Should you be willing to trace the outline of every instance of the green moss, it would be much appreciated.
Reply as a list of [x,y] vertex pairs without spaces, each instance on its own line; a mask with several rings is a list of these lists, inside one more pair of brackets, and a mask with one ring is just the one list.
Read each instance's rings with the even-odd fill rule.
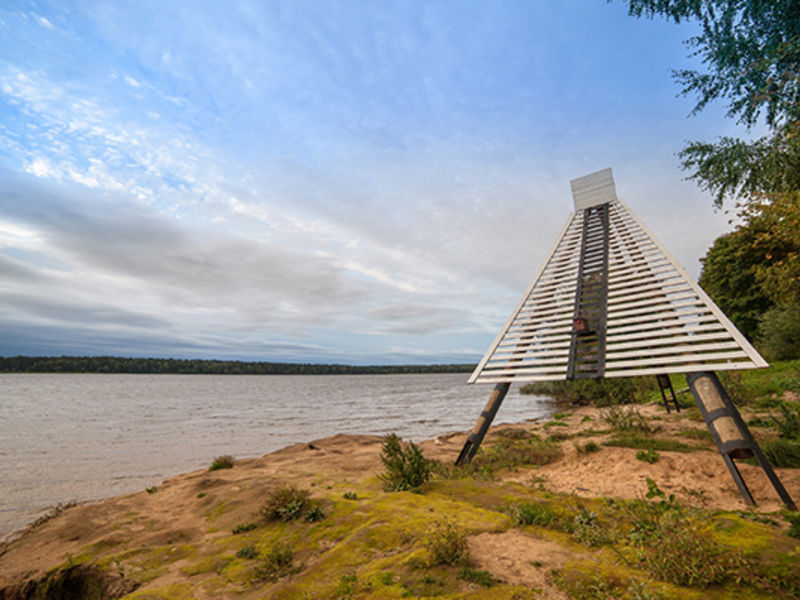
[[125,596],[126,600],[192,600],[194,597],[190,584],[175,583],[163,587],[141,590],[127,596]]

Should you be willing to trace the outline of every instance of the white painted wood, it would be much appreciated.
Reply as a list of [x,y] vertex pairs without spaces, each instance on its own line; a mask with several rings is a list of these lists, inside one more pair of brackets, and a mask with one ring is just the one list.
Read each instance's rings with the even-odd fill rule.
[[510,317],[471,376],[468,382],[489,383],[520,381],[546,381],[564,379],[566,375],[578,274],[584,209],[609,201],[609,268],[605,363],[605,377],[752,368],[767,364],[623,201],[617,199],[609,169],[571,182],[577,210],[565,224],[547,258]]
[[570,181],[574,201],[575,211],[577,212],[590,207],[613,201],[617,199],[615,186],[611,170],[612,169],[608,168]]

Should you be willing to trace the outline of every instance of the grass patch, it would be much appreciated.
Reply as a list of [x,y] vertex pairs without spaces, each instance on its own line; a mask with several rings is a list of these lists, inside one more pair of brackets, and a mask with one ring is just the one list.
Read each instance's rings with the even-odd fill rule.
[[426,545],[432,565],[468,565],[470,559],[465,530],[451,519],[445,519],[434,523],[426,538]]
[[251,545],[247,545],[239,549],[236,553],[236,558],[247,559],[255,559],[259,557],[259,553],[255,546]]
[[615,431],[624,432],[652,433],[658,429],[650,424],[646,418],[640,414],[635,407],[627,406],[610,406],[599,411],[601,416]]
[[554,441],[541,439],[533,435],[524,439],[514,439],[502,438],[488,447],[480,449],[473,461],[479,469],[485,468],[491,471],[514,468],[519,466],[548,464],[560,459],[563,453],[559,445]]
[[636,433],[628,433],[616,435],[602,443],[606,446],[631,448],[636,449],[658,451],[667,451],[688,453],[704,449],[704,448],[689,445],[679,441],[671,439],[657,438],[646,436]]
[[464,567],[459,573],[458,578],[465,581],[478,584],[487,587],[492,587],[495,582],[490,573],[485,570],[479,570],[468,567]]
[[636,459],[645,462],[652,464],[659,460],[659,453],[652,449],[646,450],[639,450],[636,455]]
[[576,449],[579,454],[587,454],[596,452],[600,450],[600,446],[595,442],[591,441],[582,445],[577,443],[574,444]]
[[[772,439],[759,444],[765,456],[773,467],[782,468],[800,468],[800,441],[787,439]],[[756,459],[747,459],[748,463]]]
[[297,572],[299,569],[294,566],[294,552],[291,546],[285,542],[279,542],[272,547],[268,553],[264,555],[262,564],[257,567],[254,572],[255,579],[265,580],[274,582],[281,578]]
[[234,464],[234,460],[233,456],[228,455],[224,455],[215,458],[212,463],[208,469],[208,471],[214,471],[224,469],[228,469],[233,468]]
[[523,502],[507,506],[503,510],[514,520],[515,524],[524,526],[529,525],[536,525],[544,527],[550,527],[561,523],[561,517],[552,508],[545,504],[528,502]]
[[245,533],[253,530],[257,528],[257,524],[253,522],[245,524],[239,524],[231,531],[235,535]]

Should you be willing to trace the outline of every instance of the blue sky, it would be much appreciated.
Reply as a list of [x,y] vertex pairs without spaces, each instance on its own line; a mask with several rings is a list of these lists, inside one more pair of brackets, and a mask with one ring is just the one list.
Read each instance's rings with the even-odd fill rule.
[[693,275],[713,238],[730,228],[726,215],[713,212],[711,198],[684,180],[675,155],[687,141],[735,133],[717,105],[689,119],[693,99],[680,97],[669,70],[692,66],[683,43],[692,27],[629,17],[624,3],[599,0],[460,2],[290,2],[3,2],[0,6],[0,355],[55,354],[194,357],[363,364],[478,361],[550,249],[572,209],[569,180],[611,165],[619,193]]

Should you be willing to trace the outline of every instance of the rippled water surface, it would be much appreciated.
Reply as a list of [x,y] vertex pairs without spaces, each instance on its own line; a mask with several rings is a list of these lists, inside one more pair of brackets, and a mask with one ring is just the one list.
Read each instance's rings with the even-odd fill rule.
[[[27,523],[44,509],[58,502],[104,498],[159,484],[164,478],[207,466],[218,455],[229,454],[239,458],[263,455],[292,443],[309,441],[338,433],[397,434],[417,441],[453,431],[466,431],[472,427],[491,391],[491,387],[466,385],[466,374],[319,376],[112,375],[86,374],[0,374],[0,538]],[[548,416],[555,410],[553,400],[521,394],[513,386],[494,422],[515,422]]]

